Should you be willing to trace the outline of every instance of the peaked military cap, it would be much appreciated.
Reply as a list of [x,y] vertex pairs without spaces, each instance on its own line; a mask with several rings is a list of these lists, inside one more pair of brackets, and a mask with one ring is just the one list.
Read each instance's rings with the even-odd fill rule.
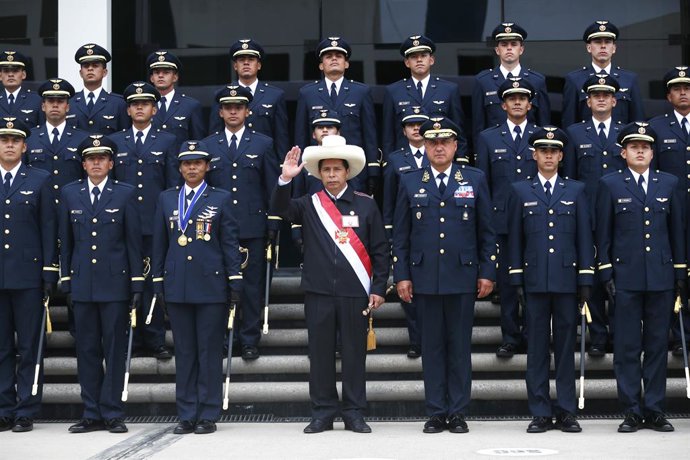
[[657,135],[656,133],[648,123],[641,121],[635,121],[624,126],[620,131],[617,139],[617,143],[622,146],[629,142],[636,141],[643,141],[651,143],[655,142]]
[[110,62],[112,58],[109,52],[104,48],[97,44],[89,43],[78,48],[75,54],[75,61],[80,64],[88,62],[100,61],[101,62],[106,63]]
[[421,35],[414,35],[405,39],[402,43],[400,48],[400,52],[402,56],[406,57],[409,55],[414,53],[425,52],[432,54],[434,53],[436,48],[435,44],[432,40],[425,36]]
[[321,58],[322,54],[329,51],[338,51],[344,54],[347,60],[349,59],[351,54],[351,48],[349,44],[343,39],[339,37],[328,37],[320,42],[317,47],[316,52],[317,58]]
[[245,104],[247,105],[252,101],[253,97],[250,90],[244,86],[236,85],[229,85],[219,90],[216,94],[216,101],[221,104]]
[[608,21],[604,20],[599,20],[588,26],[585,30],[583,37],[583,41],[589,43],[592,39],[599,38],[610,38],[614,40],[614,41],[618,39],[619,32],[618,28],[613,24]]
[[524,41],[527,37],[527,32],[520,26],[514,23],[509,22],[505,22],[500,24],[493,29],[492,36],[495,42],[504,41],[510,41],[515,40]]
[[679,66],[675,67],[666,73],[664,77],[664,81],[667,88],[675,84],[690,84],[690,73],[687,66]]
[[532,98],[535,92],[534,87],[525,79],[518,77],[513,77],[505,80],[499,87],[498,92],[501,98],[504,99],[508,96],[512,94],[525,94],[530,99]]
[[117,148],[116,144],[109,138],[100,134],[92,134],[87,137],[79,144],[78,149],[83,159],[86,159],[89,155],[104,154],[113,155]]
[[150,83],[142,81],[137,81],[127,86],[123,93],[123,97],[128,104],[135,101],[143,100],[147,100],[155,102],[159,101],[161,96],[157,89]]
[[341,125],[341,121],[337,112],[333,110],[327,109],[322,110],[317,110],[315,116],[312,121],[312,127],[335,126],[339,128]]
[[423,123],[429,120],[429,117],[426,113],[425,108],[418,106],[406,107],[408,108],[403,109],[403,116],[401,120],[402,125],[414,123]]
[[21,119],[13,117],[4,117],[0,119],[0,136],[5,135],[17,136],[27,138],[30,136],[30,129],[28,125],[24,123]]
[[567,144],[568,140],[567,134],[560,128],[553,126],[544,126],[535,131],[529,138],[528,142],[530,146],[534,148],[545,147],[553,147],[561,149]]
[[420,128],[420,135],[426,139],[437,139],[453,137],[457,137],[460,129],[453,121],[445,117],[434,117],[424,122]]
[[28,60],[26,56],[20,52],[12,50],[4,50],[0,55],[0,66],[13,66],[26,67]]
[[177,157],[179,161],[203,159],[210,162],[211,156],[208,152],[208,149],[206,145],[203,141],[189,140],[182,143]]
[[240,39],[234,43],[230,48],[229,54],[232,60],[236,60],[240,56],[253,56],[262,59],[264,54],[264,50],[262,46],[254,40],[250,39]]
[[155,69],[171,69],[177,71],[181,71],[181,62],[177,56],[165,50],[159,50],[149,54],[146,60],[146,64],[150,74]]
[[72,85],[66,80],[58,78],[54,78],[46,81],[37,89],[39,95],[44,98],[61,98],[68,99],[75,95],[75,91]]
[[588,78],[583,85],[582,89],[585,93],[596,92],[594,91],[603,92],[608,92],[615,93],[619,90],[620,86],[618,82],[615,78],[610,75],[606,74],[600,74],[598,75],[594,75]]

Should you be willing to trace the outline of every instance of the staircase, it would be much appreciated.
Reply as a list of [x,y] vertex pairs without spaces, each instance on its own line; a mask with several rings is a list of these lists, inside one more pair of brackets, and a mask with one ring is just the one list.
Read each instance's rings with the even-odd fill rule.
[[[282,269],[274,276],[271,289],[270,330],[260,341],[261,357],[254,361],[244,361],[236,356],[232,358],[229,414],[251,415],[274,414],[281,417],[309,417],[307,335],[297,269]],[[424,416],[422,369],[421,359],[411,359],[406,356],[408,341],[403,309],[393,295],[375,314],[374,323],[378,349],[369,353],[367,359],[367,392],[370,416],[388,418]],[[475,318],[472,341],[473,382],[472,401],[469,413],[473,416],[499,418],[528,415],[525,381],[526,354],[517,354],[509,360],[498,359],[494,353],[501,341],[498,306],[485,301],[475,303]],[[82,409],[77,374],[77,362],[74,356],[74,342],[67,329],[67,308],[63,306],[50,307],[54,331],[48,338],[46,355],[43,418],[79,418]],[[127,412],[130,416],[175,415],[175,391],[174,384],[175,360],[159,361],[150,357],[136,357],[132,359]],[[585,408],[582,415],[599,416],[616,414],[619,410],[616,401],[616,383],[612,373],[613,356],[610,352],[605,358],[586,359]],[[667,411],[672,414],[686,414],[690,412],[690,401],[687,397],[682,360],[669,355],[669,374],[667,390]],[[174,344],[169,330],[166,339],[169,346]],[[575,352],[575,363],[579,366],[579,352]],[[552,396],[555,389],[552,381]]]

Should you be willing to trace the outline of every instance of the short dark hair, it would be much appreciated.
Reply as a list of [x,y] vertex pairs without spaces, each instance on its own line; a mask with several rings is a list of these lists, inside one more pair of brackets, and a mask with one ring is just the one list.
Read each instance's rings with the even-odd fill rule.
[[[349,169],[349,164],[347,160],[343,159],[341,159],[345,168],[348,169]],[[323,161],[327,159],[320,159],[318,163],[318,169],[321,170],[321,166]]]

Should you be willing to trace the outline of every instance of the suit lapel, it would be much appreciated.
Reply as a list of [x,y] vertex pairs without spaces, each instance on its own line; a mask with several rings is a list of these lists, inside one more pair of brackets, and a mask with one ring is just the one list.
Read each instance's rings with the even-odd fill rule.
[[406,86],[408,97],[415,101],[418,105],[422,105],[423,102],[419,95],[419,94],[414,84],[414,80],[410,78],[409,82]]
[[646,197],[643,195],[629,169],[626,168],[624,180],[626,183],[626,187],[629,192],[637,198],[640,202],[644,203]]
[[248,132],[249,131],[245,130],[244,135],[241,140],[238,147],[236,156],[233,159],[233,161],[237,160],[242,157],[249,148],[250,147],[251,137]]
[[[326,86],[326,82],[322,79],[319,83],[319,87],[317,91],[319,94],[323,102],[325,107],[328,107],[332,109],[335,109],[331,101],[330,96],[330,88]],[[343,89],[344,81],[342,86],[341,84],[341,91],[337,98],[340,98]],[[309,108],[311,112],[311,108],[309,107]]]
[[532,184],[532,187],[534,195],[543,203],[548,207],[549,203],[546,198],[546,197],[543,186],[541,184],[538,178],[535,178],[535,179]]
[[559,177],[557,177],[556,184],[552,192],[551,199],[549,203],[550,208],[554,204],[558,202],[565,190],[565,182]]
[[100,214],[106,206],[112,199],[113,190],[108,180],[105,185],[102,192],[97,205],[96,209],[94,213],[96,215]]
[[645,203],[648,204],[652,203],[655,201],[658,190],[658,177],[650,167],[649,174],[649,180],[647,186],[647,191],[645,199]]
[[[17,172],[16,177],[13,179],[12,184],[6,197],[8,198],[18,191],[23,185],[26,179],[26,166],[21,165]],[[4,180],[4,178],[0,178],[0,182]]]
[[684,133],[675,116],[675,114],[670,114],[671,121],[669,124],[669,128],[674,134],[682,143],[686,143],[687,141]]

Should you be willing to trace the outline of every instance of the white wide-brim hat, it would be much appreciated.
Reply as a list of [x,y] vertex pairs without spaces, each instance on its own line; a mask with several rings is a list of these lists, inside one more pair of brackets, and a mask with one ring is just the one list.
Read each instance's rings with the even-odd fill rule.
[[366,163],[364,151],[361,147],[353,145],[347,145],[344,137],[337,135],[329,135],[322,138],[322,146],[309,146],[305,148],[302,157],[302,161],[306,163],[304,167],[314,177],[321,179],[319,171],[319,161],[327,159],[338,159],[347,160],[349,167],[348,180],[353,178],[359,174],[363,169]]

